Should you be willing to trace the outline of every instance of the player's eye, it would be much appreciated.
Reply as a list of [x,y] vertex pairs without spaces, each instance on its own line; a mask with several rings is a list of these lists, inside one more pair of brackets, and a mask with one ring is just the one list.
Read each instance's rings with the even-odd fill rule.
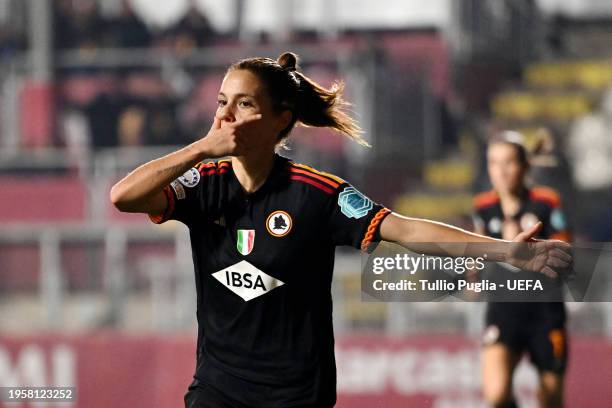
[[219,108],[225,106],[227,103],[228,102],[222,99],[218,99],[217,101],[217,105]]
[[248,108],[253,107],[253,105],[250,101],[246,100],[242,100],[239,102],[239,106],[241,107]]

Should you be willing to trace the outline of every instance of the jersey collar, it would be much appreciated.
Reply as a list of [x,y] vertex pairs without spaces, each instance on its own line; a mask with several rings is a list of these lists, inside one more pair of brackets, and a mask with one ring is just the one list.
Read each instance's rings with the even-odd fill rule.
[[279,181],[281,180],[287,165],[287,163],[291,160],[276,153],[274,154],[274,162],[271,170],[263,184],[255,191],[251,193],[246,193],[242,187],[233,170],[231,172],[231,180],[238,190],[239,194],[249,198],[254,198],[266,193],[278,185]]

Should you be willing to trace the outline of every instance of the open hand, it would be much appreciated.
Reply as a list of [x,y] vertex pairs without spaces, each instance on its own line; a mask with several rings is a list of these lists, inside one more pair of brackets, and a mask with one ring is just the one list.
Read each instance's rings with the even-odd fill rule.
[[206,153],[206,158],[215,158],[229,156],[239,156],[244,154],[255,141],[249,134],[249,129],[254,123],[262,118],[262,114],[255,114],[228,124],[225,126],[221,127],[221,120],[215,116],[213,124],[207,135],[197,143],[202,144],[202,148]]
[[563,241],[551,240],[537,240],[533,237],[542,229],[542,224],[540,221],[528,230],[521,233],[516,236],[510,245],[510,249],[507,254],[506,262],[518,268],[534,272],[541,273],[552,278],[558,277],[558,271],[570,268],[572,264],[573,258],[571,254],[571,246]]

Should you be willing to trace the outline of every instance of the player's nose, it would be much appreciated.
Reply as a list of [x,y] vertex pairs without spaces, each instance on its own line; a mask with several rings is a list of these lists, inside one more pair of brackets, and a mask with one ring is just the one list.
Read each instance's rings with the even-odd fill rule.
[[231,104],[227,104],[218,111],[219,119],[223,122],[228,122],[230,123],[236,121],[236,117],[231,106]]

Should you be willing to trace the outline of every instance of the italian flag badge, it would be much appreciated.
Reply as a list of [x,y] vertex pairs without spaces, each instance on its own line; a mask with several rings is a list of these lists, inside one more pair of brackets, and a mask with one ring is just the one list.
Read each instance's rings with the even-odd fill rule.
[[243,255],[248,255],[252,251],[254,244],[255,230],[249,230],[239,229],[237,232],[237,251]]

